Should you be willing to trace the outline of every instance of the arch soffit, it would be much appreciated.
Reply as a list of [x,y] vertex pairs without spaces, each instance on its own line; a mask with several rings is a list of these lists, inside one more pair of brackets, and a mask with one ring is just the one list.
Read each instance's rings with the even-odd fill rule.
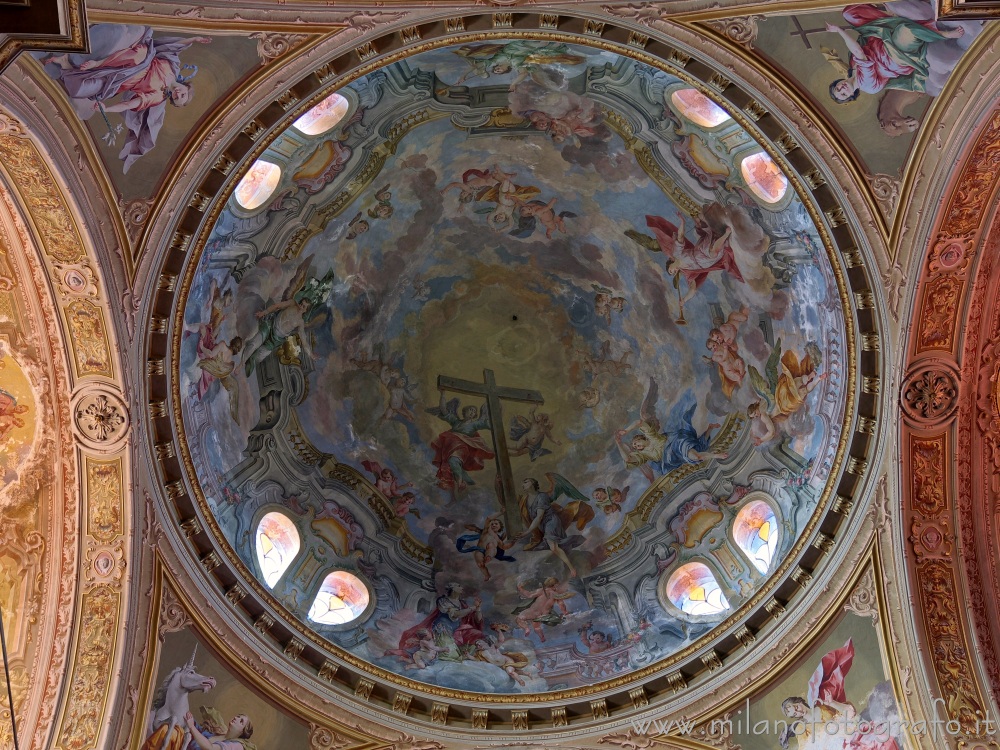
[[1000,113],[993,98],[989,109],[976,120],[931,226],[923,252],[916,255],[914,304],[902,357],[900,452],[901,460],[902,533],[909,536],[903,550],[921,618],[915,626],[928,654],[927,672],[938,683],[932,693],[949,697],[946,712],[968,732],[995,707],[998,696],[984,686],[1000,684],[1000,635],[996,623],[995,594],[1000,588],[995,520],[987,500],[996,483],[1000,438],[1000,404],[997,400],[997,339],[1000,334],[1000,267],[993,261],[1000,248],[1000,229],[996,209],[1000,155]]
[[[51,403],[41,431],[47,441],[43,484],[52,483],[48,505],[38,509],[49,525],[32,536],[21,516],[16,516],[12,533],[25,532],[49,555],[43,577],[47,603],[37,650],[47,650],[47,666],[33,671],[47,680],[37,681],[19,715],[27,719],[21,732],[32,732],[36,740],[51,735],[54,747],[72,747],[102,735],[107,706],[113,701],[116,687],[107,666],[119,660],[124,632],[119,626],[127,603],[124,574],[131,514],[126,494],[129,474],[128,439],[130,419],[121,380],[123,370],[102,269],[80,208],[71,200],[45,145],[49,132],[36,132],[11,112],[0,112],[0,164],[18,164],[17,170],[0,169],[2,228],[13,259],[30,273],[32,303],[38,317],[32,322],[44,330],[28,344],[46,363],[49,373],[36,387]],[[57,702],[64,685],[86,686],[71,691],[69,701]],[[22,350],[15,341],[8,347],[16,358]]]

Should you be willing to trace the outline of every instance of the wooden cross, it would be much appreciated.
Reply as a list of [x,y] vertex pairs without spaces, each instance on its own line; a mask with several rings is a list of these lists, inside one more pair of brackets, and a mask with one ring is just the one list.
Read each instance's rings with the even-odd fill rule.
[[522,531],[522,522],[518,506],[502,413],[502,399],[537,404],[544,404],[544,399],[539,391],[497,386],[493,370],[484,369],[484,383],[480,383],[438,375],[438,389],[485,397],[489,419],[499,483],[499,500],[504,511],[506,530],[509,537]]
[[799,36],[807,49],[812,49],[812,47],[809,39],[809,35],[814,33],[827,32],[825,25],[823,28],[805,29],[802,27],[797,17],[793,15],[790,18],[796,30],[788,33],[791,36]]

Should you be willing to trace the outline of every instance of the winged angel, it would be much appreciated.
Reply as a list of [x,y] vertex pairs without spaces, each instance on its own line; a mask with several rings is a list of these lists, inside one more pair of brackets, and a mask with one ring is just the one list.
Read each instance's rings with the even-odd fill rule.
[[[615,432],[615,440],[628,468],[639,468],[649,482],[685,464],[694,464],[713,459],[725,459],[729,454],[709,450],[712,430],[721,426],[716,423],[711,424],[700,435],[691,423],[698,404],[691,390],[686,391],[670,411],[666,429],[662,431],[656,412],[656,405],[658,398],[658,386],[656,381],[650,378],[647,394],[640,408],[640,420]],[[627,443],[624,437],[634,430],[638,430]]]
[[308,269],[312,258],[307,258],[301,263],[284,291],[280,300],[257,312],[258,330],[245,345],[244,367],[247,376],[251,375],[257,363],[285,344],[295,334],[304,355],[311,360],[313,356],[307,331],[325,319],[324,308],[332,291],[334,280],[334,273],[331,269],[322,279],[308,278]]
[[778,428],[803,406],[808,395],[827,375],[818,373],[817,368],[822,364],[822,355],[817,345],[810,341],[805,348],[805,355],[800,359],[792,350],[782,351],[781,339],[778,338],[765,365],[765,377],[752,365],[748,367],[751,385],[761,399],[747,407],[747,413],[752,422],[752,441],[758,446],[771,440],[777,435]]
[[479,408],[468,405],[459,410],[460,402],[457,398],[447,401],[442,390],[439,406],[425,410],[450,424],[450,429],[441,433],[431,444],[434,454],[433,462],[437,469],[437,483],[440,488],[451,491],[453,501],[470,485],[475,484],[468,472],[483,470],[486,460],[494,459],[494,454],[488,447],[479,433],[479,429],[492,429],[486,403]]

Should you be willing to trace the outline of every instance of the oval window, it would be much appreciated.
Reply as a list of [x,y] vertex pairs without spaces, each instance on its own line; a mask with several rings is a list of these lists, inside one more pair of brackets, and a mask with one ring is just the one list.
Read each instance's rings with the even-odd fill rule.
[[349,101],[341,95],[334,93],[327,97],[296,120],[292,125],[297,129],[307,135],[317,135],[327,132],[343,119],[349,107]]
[[667,583],[667,596],[672,603],[683,612],[694,615],[713,615],[729,609],[729,604],[711,570],[704,563],[693,562],[683,565],[673,572]]
[[768,154],[761,152],[746,157],[741,163],[740,167],[742,175],[747,185],[754,194],[766,203],[776,203],[784,196],[788,188],[788,180],[779,167]]
[[257,530],[256,539],[256,551],[258,563],[267,586],[273,588],[300,550],[300,536],[294,524],[287,516],[277,512],[270,512],[262,518]]
[[731,119],[730,115],[710,99],[694,88],[682,89],[672,92],[671,99],[674,105],[683,116],[700,126],[706,128],[714,128]]
[[326,576],[308,614],[310,620],[323,624],[342,624],[350,622],[360,617],[367,607],[370,600],[368,589],[362,581],[352,574],[345,571],[335,571]]
[[236,201],[245,209],[252,210],[262,206],[276,189],[281,176],[281,168],[275,164],[258,159],[240,181],[235,192]]
[[776,516],[770,505],[759,499],[746,504],[737,514],[733,528],[733,533],[736,543],[747,556],[760,573],[766,573],[769,569],[777,551],[779,536]]

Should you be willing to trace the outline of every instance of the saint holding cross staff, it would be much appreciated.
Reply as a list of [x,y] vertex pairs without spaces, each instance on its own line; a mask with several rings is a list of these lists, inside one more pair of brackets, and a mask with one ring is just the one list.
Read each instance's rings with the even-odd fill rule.
[[[544,404],[543,396],[537,391],[497,386],[493,370],[484,369],[484,384],[443,376],[438,376],[438,387],[441,393],[440,406],[426,410],[450,424],[450,430],[441,433],[431,446],[435,453],[433,461],[437,469],[438,487],[451,491],[453,501],[470,485],[475,483],[468,473],[484,469],[486,459],[496,459],[499,499],[504,511],[507,530],[512,533],[522,528],[510,462],[510,456],[504,432],[501,399],[537,404]],[[459,399],[446,400],[446,391],[486,397],[485,403],[479,408],[470,405],[460,408]],[[488,429],[492,436],[492,451],[479,433],[480,429]]]

